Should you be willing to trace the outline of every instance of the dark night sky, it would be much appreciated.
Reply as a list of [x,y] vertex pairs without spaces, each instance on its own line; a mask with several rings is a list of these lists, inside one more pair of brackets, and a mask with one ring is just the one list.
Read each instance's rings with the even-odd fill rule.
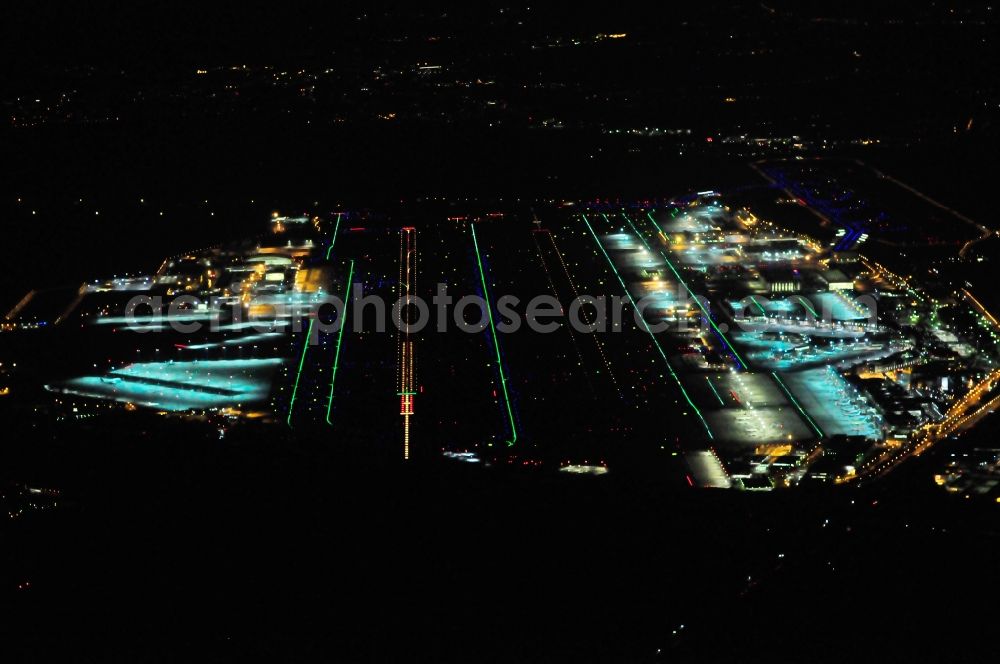
[[[258,57],[266,59],[289,54],[323,52],[327,40],[400,26],[421,25],[414,17],[433,18],[448,14],[450,28],[464,30],[489,29],[503,23],[500,8],[512,23],[523,19],[523,30],[553,31],[568,28],[609,29],[662,25],[665,29],[691,18],[705,19],[722,26],[739,24],[747,16],[760,15],[764,10],[760,3],[715,2],[678,6],[673,2],[652,7],[647,3],[620,2],[594,7],[565,1],[523,9],[536,3],[496,2],[368,3],[352,0],[345,2],[263,3],[252,6],[245,2],[226,1],[180,9],[169,3],[137,2],[73,3],[69,4],[7,3],[0,27],[0,52],[11,70],[29,71],[40,63],[65,64],[96,63],[147,64],[184,63],[207,59],[230,61]],[[806,20],[816,17],[847,17],[864,21],[896,16],[945,15],[953,3],[941,2],[807,3],[779,0],[762,4]],[[357,19],[362,13],[369,16],[369,24],[362,29]],[[989,3],[961,3],[976,6]]]

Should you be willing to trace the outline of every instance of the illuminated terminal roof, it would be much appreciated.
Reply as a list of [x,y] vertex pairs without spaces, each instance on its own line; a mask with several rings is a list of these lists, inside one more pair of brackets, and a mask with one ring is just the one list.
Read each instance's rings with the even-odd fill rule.
[[310,216],[305,215],[291,217],[289,216],[272,216],[271,224],[288,226],[289,225],[303,225],[311,222]]
[[51,391],[138,405],[168,411],[198,410],[243,405],[264,400],[269,395],[271,378],[275,369],[284,361],[279,358],[241,360],[181,361],[135,363],[110,372],[103,376],[83,376],[45,387]]
[[262,263],[269,266],[289,266],[294,262],[286,256],[271,254],[266,255],[256,255],[248,257],[245,261],[249,264],[258,263]]

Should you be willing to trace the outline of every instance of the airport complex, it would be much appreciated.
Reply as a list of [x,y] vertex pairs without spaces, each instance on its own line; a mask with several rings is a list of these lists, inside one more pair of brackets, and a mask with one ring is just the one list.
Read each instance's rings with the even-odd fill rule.
[[[639,464],[691,486],[753,490],[866,481],[972,425],[995,407],[1000,372],[999,324],[967,288],[942,293],[893,272],[862,252],[867,233],[855,225],[835,228],[824,239],[783,228],[753,209],[714,192],[701,192],[652,204],[562,203],[526,216],[506,211],[434,216],[411,226],[351,211],[287,216],[275,213],[261,236],[167,258],[154,274],[115,276],[60,293],[28,293],[3,320],[4,333],[29,345],[42,334],[57,338],[65,351],[31,363],[4,357],[4,399],[66,421],[147,413],[214,424],[222,437],[237,427],[269,427],[282,436],[299,436],[367,448],[389,459],[429,458],[599,476]],[[556,298],[553,331],[505,330],[501,297],[523,305],[539,294]],[[417,311],[399,298],[423,297],[429,304],[441,284],[450,290],[454,321],[477,321],[475,332],[417,324]],[[618,302],[619,314],[610,326],[602,297]],[[468,295],[491,303],[481,310],[462,304]]]
[[[584,214],[580,217],[599,242],[610,266],[634,299],[647,298],[646,321],[668,323],[677,330],[656,342],[665,370],[674,377],[689,406],[687,414],[701,425],[708,448],[687,452],[694,481],[700,485],[762,489],[796,485],[805,480],[844,482],[883,473],[898,461],[971,424],[994,408],[997,373],[996,322],[967,290],[934,297],[858,253],[836,251],[835,241],[828,245],[783,230],[745,209],[731,210],[710,193],[666,210]],[[686,292],[691,296],[682,303],[675,297]],[[963,338],[963,328],[974,333]]]

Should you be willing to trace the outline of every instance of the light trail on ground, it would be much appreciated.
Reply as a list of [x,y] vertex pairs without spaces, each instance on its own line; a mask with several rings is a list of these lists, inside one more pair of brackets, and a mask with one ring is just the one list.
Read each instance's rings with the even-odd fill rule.
[[[546,231],[549,237],[556,255],[558,259],[572,291],[575,299],[580,299],[579,291],[571,276],[563,255],[556,242],[555,235],[550,231]],[[620,398],[624,400],[624,395],[618,383],[610,362],[607,357],[602,342],[597,334],[592,334],[591,336],[606,367],[614,387]],[[587,323],[590,324],[594,321],[588,320]]]
[[[536,247],[537,253],[550,288],[554,297],[559,301],[561,306],[562,300],[549,270],[548,266],[537,238],[538,234],[544,233],[548,235],[551,242],[551,233],[546,229],[540,229],[532,231],[532,237]],[[579,365],[583,369],[586,365],[575,335],[570,324],[566,329],[569,334],[571,344],[578,359]],[[584,377],[592,396],[596,398],[596,394],[588,372],[584,368]]]

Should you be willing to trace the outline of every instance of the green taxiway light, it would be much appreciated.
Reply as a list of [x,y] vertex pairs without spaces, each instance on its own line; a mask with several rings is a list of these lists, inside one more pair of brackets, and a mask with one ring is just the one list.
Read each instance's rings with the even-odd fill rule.
[[712,391],[718,400],[721,406],[725,406],[725,403],[712,382],[710,377],[706,377],[706,380]]
[[328,249],[326,255],[325,260],[329,261],[330,259],[331,253],[335,245],[337,239],[339,227],[341,220],[342,213],[337,213],[336,218],[336,222],[330,247]]
[[315,317],[311,317],[310,320],[299,363],[295,382],[293,387],[293,391],[288,409],[287,424],[291,429],[292,426],[292,419],[294,404],[297,397],[297,392],[307,352],[310,346],[310,342],[315,321]]
[[819,315],[811,305],[805,297],[799,296],[799,299],[804,306],[811,312],[814,317],[819,318]]
[[339,358],[344,330],[346,326],[348,307],[348,301],[352,284],[354,268],[354,259],[350,263],[349,273],[345,289],[345,294],[343,299],[344,307],[344,313],[339,328],[331,379],[330,392],[325,419],[328,425],[332,425],[331,416],[331,411],[333,402],[334,394],[335,381],[339,364]]
[[[671,376],[677,384],[684,398],[698,416],[710,439],[714,439],[714,436],[702,413],[693,402],[670,363],[665,352],[643,316],[639,314],[638,319],[642,324],[662,358]],[[596,244],[603,254],[633,307],[638,311],[638,307],[621,276],[607,252],[604,248],[586,216],[581,215]]]
[[655,209],[651,212],[647,212],[646,215],[650,221],[657,230],[658,233],[665,243],[669,245],[671,243],[667,235],[663,231],[662,229],[652,216],[652,212],[655,212]]
[[512,435],[511,439],[506,442],[509,447],[514,445],[517,440],[517,432],[511,404],[506,383],[507,379],[503,371],[500,348],[492,314],[492,306],[489,296],[475,230],[475,224],[471,222],[470,227],[485,300],[486,299],[488,318],[495,347],[497,367],[499,375]]

